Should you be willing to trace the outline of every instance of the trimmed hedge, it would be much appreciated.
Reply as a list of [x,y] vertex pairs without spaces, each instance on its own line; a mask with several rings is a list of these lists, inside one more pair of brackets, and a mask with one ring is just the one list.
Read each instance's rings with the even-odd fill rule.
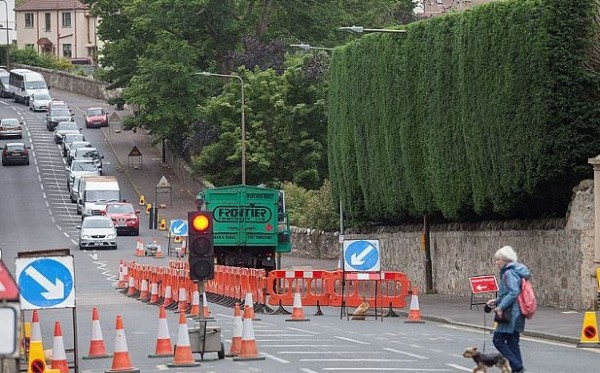
[[442,214],[447,220],[470,220],[494,217],[531,217],[564,215],[571,196],[571,189],[580,180],[592,174],[586,159],[600,154],[599,69],[594,63],[592,44],[598,41],[598,26],[593,18],[598,12],[596,0],[512,0],[491,2],[467,12],[450,14],[407,25],[408,34],[368,34],[335,51],[332,57],[328,136],[330,176],[335,199],[341,198],[348,217],[353,220],[390,221],[398,222],[416,218],[424,214]]

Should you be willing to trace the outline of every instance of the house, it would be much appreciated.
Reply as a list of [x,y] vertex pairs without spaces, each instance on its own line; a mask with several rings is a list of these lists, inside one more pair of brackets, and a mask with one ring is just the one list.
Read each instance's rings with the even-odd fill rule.
[[39,53],[47,53],[62,57],[79,60],[89,58],[94,65],[97,60],[99,41],[97,34],[98,20],[96,16],[91,15],[89,7],[78,0],[28,0],[15,8],[17,39],[18,48],[33,48]]

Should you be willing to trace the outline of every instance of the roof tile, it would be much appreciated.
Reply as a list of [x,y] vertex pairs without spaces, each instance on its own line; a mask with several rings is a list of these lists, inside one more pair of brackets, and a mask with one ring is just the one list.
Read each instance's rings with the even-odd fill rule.
[[87,5],[83,4],[78,0],[29,0],[15,8],[15,12],[30,11],[58,10],[88,9]]

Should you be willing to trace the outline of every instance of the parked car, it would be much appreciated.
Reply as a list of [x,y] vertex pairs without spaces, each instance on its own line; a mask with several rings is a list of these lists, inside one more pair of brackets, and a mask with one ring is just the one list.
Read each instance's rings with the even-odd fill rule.
[[48,105],[51,101],[51,98],[49,94],[43,93],[35,93],[33,94],[32,94],[29,100],[29,109],[35,112],[36,111],[47,111],[48,109]]
[[116,242],[117,232],[112,220],[106,216],[89,216],[84,218],[81,225],[75,227],[80,230],[79,235],[79,240],[78,244],[80,249],[82,250],[86,248],[99,248],[103,247],[117,249],[117,240]]
[[27,150],[31,148],[23,143],[6,143],[3,148],[2,153],[2,165],[4,166],[18,164],[25,165],[29,165],[30,162],[29,157],[29,151]]
[[[49,131],[53,131],[60,121],[61,122],[74,121],[73,116],[68,108],[60,106],[62,107],[51,108],[46,116],[46,120],[47,122],[46,126]],[[52,105],[52,103],[49,104]]]
[[62,144],[63,138],[67,133],[80,133],[81,129],[78,126],[76,122],[59,122],[54,130],[54,139],[56,144]]
[[15,118],[5,118],[0,121],[0,138],[6,138],[11,137],[22,138],[22,124],[24,123]]
[[70,146],[72,142],[79,141],[85,141],[85,136],[81,133],[68,133],[64,136],[62,146],[62,154],[65,158],[68,154],[69,146]]
[[90,159],[94,160],[96,165],[99,170],[100,175],[102,175],[102,159],[104,159],[104,156],[100,155],[97,149],[93,147],[81,147],[77,149],[76,148],[73,158],[74,161],[81,160],[86,160]]
[[87,141],[74,141],[68,146],[67,151],[67,165],[71,165],[72,161],[74,157],[75,150],[81,147],[92,147],[91,143]]
[[86,111],[85,118],[85,122],[86,128],[99,127],[105,127],[109,125],[109,120],[108,113],[102,108],[97,107],[95,108],[90,108]]
[[67,187],[69,191],[74,180],[76,176],[90,175],[94,175],[99,176],[100,174],[98,169],[94,160],[90,159],[91,160],[76,160],[72,161],[71,165],[66,167],[67,171]]
[[52,99],[52,100],[48,105],[48,111],[59,108],[67,109],[72,115],[72,113],[66,102],[59,100]]
[[113,202],[106,205],[105,214],[112,219],[118,234],[123,233],[129,233],[135,236],[139,236],[139,216],[140,210],[136,210],[131,203],[123,202]]

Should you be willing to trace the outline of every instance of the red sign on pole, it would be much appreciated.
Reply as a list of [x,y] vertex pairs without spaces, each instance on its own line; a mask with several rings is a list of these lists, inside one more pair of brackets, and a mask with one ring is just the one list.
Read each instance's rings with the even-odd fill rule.
[[0,300],[15,301],[19,301],[19,294],[18,287],[15,281],[8,270],[3,261],[0,260]]
[[495,275],[486,275],[482,276],[478,276],[470,277],[469,279],[473,295],[474,294],[490,292],[494,292],[498,291],[498,286]]

